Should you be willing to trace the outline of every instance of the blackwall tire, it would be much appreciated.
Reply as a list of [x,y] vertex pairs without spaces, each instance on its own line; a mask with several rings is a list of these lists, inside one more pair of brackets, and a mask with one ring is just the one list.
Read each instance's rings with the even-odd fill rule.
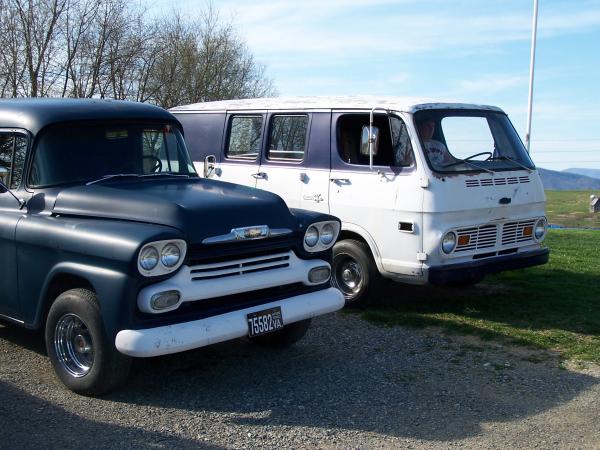
[[377,299],[382,283],[382,278],[371,255],[369,248],[366,243],[356,240],[348,239],[337,242],[333,249],[332,280],[332,285],[340,290],[344,296],[346,303],[346,307],[355,308],[364,308],[374,303]]
[[117,351],[113,343],[106,336],[100,309],[95,294],[87,289],[71,289],[58,296],[52,305],[47,318],[45,332],[46,349],[56,374],[66,387],[79,394],[97,396],[108,392],[123,384],[127,378],[131,364],[131,359]]

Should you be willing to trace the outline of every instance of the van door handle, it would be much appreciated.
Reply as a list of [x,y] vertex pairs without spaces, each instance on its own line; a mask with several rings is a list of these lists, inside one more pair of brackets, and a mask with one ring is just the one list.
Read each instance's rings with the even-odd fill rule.
[[256,179],[265,179],[267,178],[267,174],[264,172],[258,172],[250,175]]
[[351,184],[349,179],[347,178],[330,178],[330,181],[335,183],[338,184]]

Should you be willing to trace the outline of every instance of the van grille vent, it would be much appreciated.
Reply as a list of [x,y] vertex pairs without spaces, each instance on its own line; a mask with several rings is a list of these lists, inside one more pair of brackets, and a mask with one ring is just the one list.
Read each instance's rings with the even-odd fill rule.
[[457,237],[458,243],[454,253],[495,247],[497,239],[497,225],[483,225],[485,226],[465,228],[457,230]]
[[511,244],[532,241],[533,238],[535,219],[529,220],[510,222],[504,223],[502,234],[502,245],[506,245]]
[[473,179],[469,179],[465,181],[466,187],[470,188],[475,187],[481,187],[492,186],[520,184],[529,183],[531,178],[528,176],[522,176],[520,177],[501,177],[495,178]]

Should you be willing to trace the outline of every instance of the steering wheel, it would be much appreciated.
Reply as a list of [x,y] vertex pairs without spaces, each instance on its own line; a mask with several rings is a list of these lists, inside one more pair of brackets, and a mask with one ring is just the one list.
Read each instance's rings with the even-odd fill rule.
[[144,155],[142,159],[144,160],[148,159],[153,161],[154,165],[151,167],[150,172],[151,173],[161,172],[162,170],[162,161],[158,157],[151,155]]

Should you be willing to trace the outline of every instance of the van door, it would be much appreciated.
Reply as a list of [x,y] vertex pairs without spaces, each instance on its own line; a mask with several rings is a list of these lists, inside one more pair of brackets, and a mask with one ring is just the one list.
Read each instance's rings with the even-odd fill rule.
[[228,114],[226,135],[223,147],[223,157],[217,168],[218,179],[251,187],[256,187],[256,181],[263,176],[260,171],[260,157],[263,141],[266,113],[249,113],[239,114]]
[[331,160],[330,144],[331,112],[312,112],[310,132],[307,152],[304,163],[304,170],[301,174],[301,193],[300,208],[329,213],[329,199]]
[[[383,270],[413,278],[422,274],[422,264],[416,257],[422,250],[422,213],[423,193],[420,187],[409,136],[404,123],[398,115],[391,120],[384,114],[375,114],[375,125],[379,130],[379,151],[373,160],[374,166],[370,171],[368,154],[361,153],[362,128],[369,125],[369,113],[340,113],[332,115],[331,151],[332,167],[330,178],[330,211],[344,222],[344,227],[359,229],[368,234],[374,242],[376,259],[378,253]],[[393,128],[390,135],[390,123]]]
[[311,115],[304,113],[286,113],[278,112],[268,114],[267,144],[261,160],[261,164],[257,181],[256,187],[278,194],[284,199],[289,208],[301,208],[302,186],[305,181],[305,160],[308,140],[310,129]]

